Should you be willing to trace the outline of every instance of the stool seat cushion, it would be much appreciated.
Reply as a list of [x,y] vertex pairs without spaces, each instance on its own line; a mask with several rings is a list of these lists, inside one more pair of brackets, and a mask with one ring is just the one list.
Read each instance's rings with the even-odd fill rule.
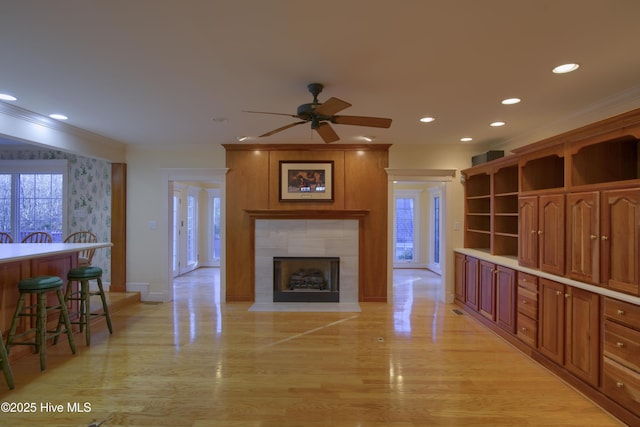
[[19,290],[26,291],[31,291],[53,289],[57,287],[62,286],[64,283],[60,277],[54,276],[44,276],[40,276],[24,279],[19,281],[18,286]]
[[95,278],[101,276],[103,272],[100,267],[90,266],[85,266],[81,267],[71,268],[68,273],[68,280],[80,279]]

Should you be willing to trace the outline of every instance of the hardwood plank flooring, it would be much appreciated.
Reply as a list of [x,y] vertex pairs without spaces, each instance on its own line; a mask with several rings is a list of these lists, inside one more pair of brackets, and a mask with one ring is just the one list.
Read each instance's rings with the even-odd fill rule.
[[[78,354],[72,356],[65,342],[49,348],[47,371],[40,373],[37,356],[30,355],[13,363],[16,388],[10,392],[0,381],[0,400],[14,406],[35,403],[34,413],[0,412],[1,426],[88,426],[93,422],[103,422],[102,427],[121,426],[346,426],[618,426],[622,424],[468,316],[455,314],[453,306],[437,302],[438,276],[420,270],[398,270],[394,271],[395,303],[361,303],[361,313],[319,313],[249,312],[250,303],[218,303],[219,270],[201,269],[176,279],[174,302],[162,304],[134,304],[113,312],[114,334],[109,336],[103,321],[94,327],[90,349],[78,338]],[[62,405],[62,412],[46,412],[45,404]],[[75,404],[86,412],[73,411]]]

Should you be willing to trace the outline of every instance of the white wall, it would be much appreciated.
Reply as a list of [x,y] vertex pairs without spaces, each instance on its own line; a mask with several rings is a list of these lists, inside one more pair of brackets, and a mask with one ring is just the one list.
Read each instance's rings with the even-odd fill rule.
[[[175,151],[130,150],[126,153],[127,176],[127,290],[140,290],[144,299],[150,301],[169,301],[172,297],[168,280],[170,276],[169,247],[170,243],[169,234],[170,227],[169,220],[170,198],[167,179],[167,169],[192,169],[225,168],[225,150],[220,146],[197,152],[189,151],[180,151],[178,143]],[[154,229],[149,226],[154,223],[158,226]]]

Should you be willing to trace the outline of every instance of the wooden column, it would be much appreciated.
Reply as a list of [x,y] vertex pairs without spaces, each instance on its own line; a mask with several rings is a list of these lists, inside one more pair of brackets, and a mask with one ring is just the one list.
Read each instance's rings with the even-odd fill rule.
[[111,279],[110,292],[126,292],[126,186],[127,182],[126,175],[126,164],[122,163],[112,163],[112,200],[111,223],[111,241],[113,245],[111,249]]

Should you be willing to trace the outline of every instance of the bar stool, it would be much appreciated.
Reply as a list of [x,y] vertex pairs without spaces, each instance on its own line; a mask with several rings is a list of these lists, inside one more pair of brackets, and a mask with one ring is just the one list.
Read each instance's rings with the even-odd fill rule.
[[13,375],[8,359],[8,355],[2,338],[2,334],[0,332],[0,364],[4,373],[4,376],[9,389],[14,389],[14,380]]
[[[40,366],[42,371],[46,369],[46,339],[55,338],[62,333],[66,333],[72,353],[76,354],[76,349],[67,310],[62,291],[63,281],[57,276],[38,276],[18,281],[18,287],[20,294],[8,337],[7,336],[6,349],[8,354],[13,345],[33,345],[36,352],[40,352]],[[54,310],[60,310],[59,322],[64,322],[66,328],[62,331],[59,324],[55,331],[47,330],[47,313]],[[21,333],[16,335],[16,330],[21,317],[35,318],[35,327],[28,329]],[[56,292],[58,303],[47,307],[47,295],[51,292]],[[36,303],[28,306],[24,306],[26,295],[36,295]],[[33,341],[15,340],[32,333],[36,334]]]
[[[90,266],[83,266],[70,269],[67,276],[68,280],[65,296],[65,302],[76,301],[80,304],[77,312],[70,313],[70,318],[74,319],[78,315],[78,320],[71,320],[70,323],[79,325],[81,333],[85,328],[86,345],[90,346],[90,327],[91,317],[105,316],[110,335],[112,332],[112,327],[109,312],[101,279],[103,271],[100,267]],[[91,308],[90,304],[92,296],[100,296],[102,304],[102,312],[91,312]],[[90,280],[97,280],[98,291],[90,291]],[[79,282],[78,290],[73,291],[73,282]],[[58,330],[61,328],[62,322],[60,319],[58,326]]]

